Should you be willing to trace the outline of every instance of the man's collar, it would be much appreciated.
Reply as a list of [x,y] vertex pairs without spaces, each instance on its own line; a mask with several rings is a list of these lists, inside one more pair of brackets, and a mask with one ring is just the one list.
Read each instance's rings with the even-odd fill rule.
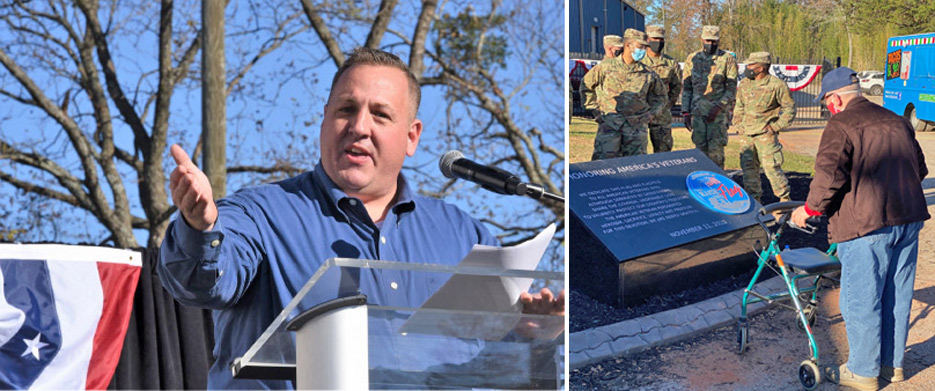
[[[327,195],[330,201],[333,205],[337,205],[343,199],[358,199],[349,195],[339,188],[337,186],[327,174],[320,161],[312,173],[313,179],[316,183]],[[414,194],[410,188],[407,181],[401,172],[397,178],[397,192],[394,203],[391,209],[394,213],[398,214],[411,211],[415,208]]]
[[845,107],[845,109],[867,102],[871,102],[869,100],[862,95],[854,97],[851,101],[849,101]]

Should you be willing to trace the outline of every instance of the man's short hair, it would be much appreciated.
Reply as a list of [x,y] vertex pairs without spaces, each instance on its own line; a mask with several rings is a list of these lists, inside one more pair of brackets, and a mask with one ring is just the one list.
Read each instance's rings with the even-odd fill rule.
[[329,95],[329,101],[334,88],[342,74],[348,69],[356,65],[386,66],[398,69],[405,73],[409,86],[409,93],[413,108],[412,113],[414,118],[418,111],[421,100],[421,87],[419,81],[408,66],[398,57],[391,53],[380,50],[363,47],[357,47],[339,68],[333,78]]
[[839,88],[835,90],[829,91],[825,94],[840,94],[847,93],[849,94],[854,93],[860,96],[861,94],[861,90],[859,84],[851,84],[846,86]]

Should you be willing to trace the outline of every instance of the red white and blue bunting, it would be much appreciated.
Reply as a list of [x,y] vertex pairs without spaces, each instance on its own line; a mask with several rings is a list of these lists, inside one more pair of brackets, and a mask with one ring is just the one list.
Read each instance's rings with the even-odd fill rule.
[[[775,76],[786,82],[791,91],[795,91],[803,89],[815,80],[821,69],[821,65],[811,64],[773,64],[770,68],[770,73]],[[577,59],[569,59],[569,76],[573,78],[580,78],[591,68],[600,62],[599,60]],[[738,64],[738,75],[742,77],[743,72],[745,68],[745,64]],[[684,62],[679,64],[684,66]]]
[[809,85],[816,77],[819,73],[821,69],[820,65],[783,64],[782,64],[773,64],[770,68],[770,73],[775,76],[786,82],[791,91],[797,91]]

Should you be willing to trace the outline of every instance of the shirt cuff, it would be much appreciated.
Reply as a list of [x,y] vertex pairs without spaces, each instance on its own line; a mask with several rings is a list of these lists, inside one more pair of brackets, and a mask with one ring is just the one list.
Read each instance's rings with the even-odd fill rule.
[[224,234],[222,231],[222,223],[220,215],[211,231],[203,231],[195,229],[189,226],[183,217],[180,214],[173,223],[172,231],[180,249],[188,256],[199,259],[214,260],[218,257],[220,250],[220,245],[224,239]]
[[821,212],[815,211],[809,208],[808,204],[807,203],[804,205],[804,209],[806,213],[810,216],[821,216],[822,214]]

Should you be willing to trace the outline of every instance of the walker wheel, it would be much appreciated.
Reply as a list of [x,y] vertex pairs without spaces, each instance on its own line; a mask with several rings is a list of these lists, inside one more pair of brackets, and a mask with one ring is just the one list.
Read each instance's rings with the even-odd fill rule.
[[[810,328],[814,327],[817,319],[817,308],[811,305],[807,305],[803,310],[803,314],[804,314]],[[798,330],[801,332],[805,332],[805,329],[801,321],[797,315],[794,320],[797,331]]]
[[798,373],[798,376],[801,383],[806,390],[812,390],[816,388],[821,381],[819,368],[816,363],[810,360],[805,360],[800,365]]
[[738,354],[743,354],[747,347],[748,329],[746,321],[740,320],[742,321],[738,321],[738,333],[737,337],[738,347]]

